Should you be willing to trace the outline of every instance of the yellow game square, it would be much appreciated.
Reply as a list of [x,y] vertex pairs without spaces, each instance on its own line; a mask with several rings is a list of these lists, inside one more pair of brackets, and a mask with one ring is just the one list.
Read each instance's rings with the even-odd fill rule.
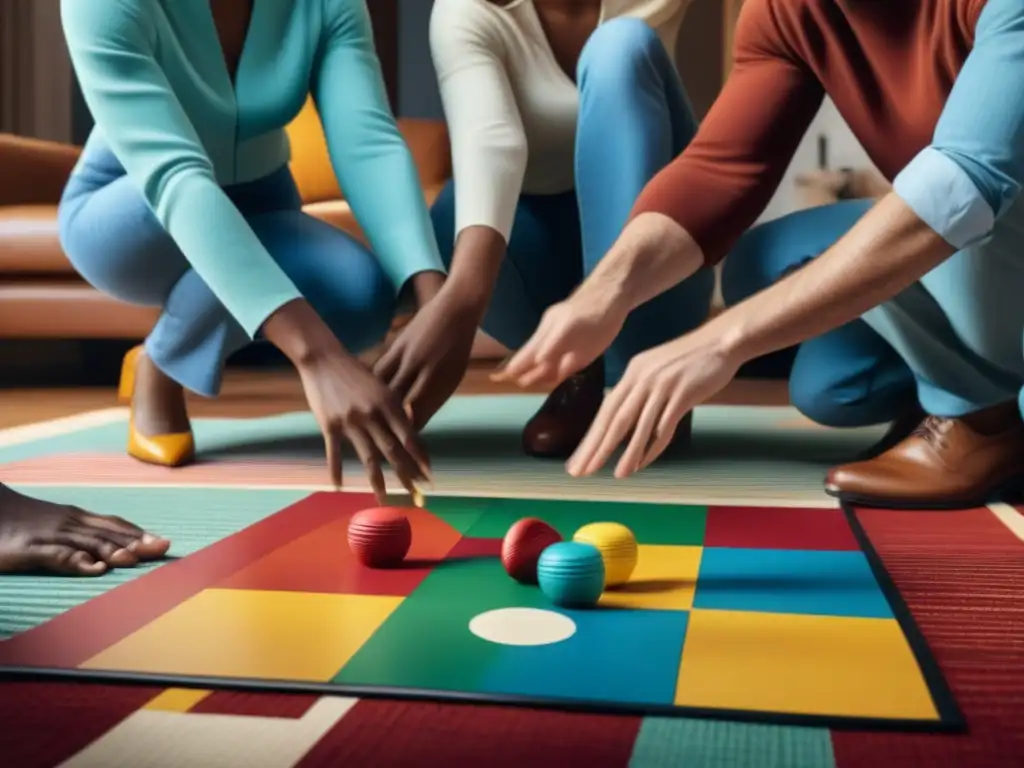
[[328,682],[401,603],[401,597],[372,596],[291,592],[208,589],[202,592],[85,662],[82,668],[198,676],[275,679],[317,682]]
[[898,623],[892,619],[878,619],[705,610],[694,610],[690,615],[678,678],[675,703],[682,706],[796,714],[935,721],[940,718],[913,654]]
[[628,583],[605,591],[598,604],[605,607],[656,610],[687,610],[692,606],[700,565],[702,546],[640,545],[637,565]]

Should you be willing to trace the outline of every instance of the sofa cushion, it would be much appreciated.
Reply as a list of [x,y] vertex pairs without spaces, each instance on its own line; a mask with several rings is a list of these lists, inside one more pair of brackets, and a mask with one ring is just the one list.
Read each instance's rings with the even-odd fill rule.
[[80,155],[80,149],[70,145],[0,133],[0,206],[55,203],[59,200],[67,180]]
[[78,279],[64,280],[0,282],[0,338],[113,338],[136,339],[144,337],[150,330],[158,315],[158,309],[126,304],[100,293]]
[[56,218],[56,205],[30,205],[0,207],[0,274],[73,275],[75,271],[64,255],[59,243]]

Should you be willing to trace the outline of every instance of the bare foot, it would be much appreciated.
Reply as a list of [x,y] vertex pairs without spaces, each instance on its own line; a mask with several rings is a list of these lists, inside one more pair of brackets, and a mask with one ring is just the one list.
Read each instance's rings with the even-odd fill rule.
[[139,356],[135,373],[135,387],[132,402],[132,412],[136,429],[147,437],[187,432],[191,429],[182,386],[165,375],[144,353]]
[[72,576],[97,576],[113,568],[134,566],[141,562],[160,559],[168,552],[171,542],[148,533],[119,517],[95,515],[73,506],[57,504],[24,496],[0,482],[0,573],[46,572]]

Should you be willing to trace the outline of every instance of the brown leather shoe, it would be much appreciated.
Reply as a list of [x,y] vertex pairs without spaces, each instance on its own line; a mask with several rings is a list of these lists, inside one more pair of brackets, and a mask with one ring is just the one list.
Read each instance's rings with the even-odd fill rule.
[[566,380],[555,389],[525,427],[522,436],[523,451],[529,455],[540,458],[553,458],[566,459],[570,457],[584,437],[597,414],[603,401],[604,393],[603,365],[597,363]]
[[877,457],[903,441],[913,433],[921,424],[927,415],[919,405],[915,404],[904,413],[891,422],[885,434],[874,444],[862,452],[852,457],[852,461],[863,462]]
[[1001,498],[1019,489],[1024,479],[1024,425],[1019,418],[1014,419],[1012,425],[993,435],[978,433],[962,420],[928,416],[909,437],[873,459],[839,466],[827,473],[825,492],[847,502],[868,506],[910,509],[943,509],[976,507]]

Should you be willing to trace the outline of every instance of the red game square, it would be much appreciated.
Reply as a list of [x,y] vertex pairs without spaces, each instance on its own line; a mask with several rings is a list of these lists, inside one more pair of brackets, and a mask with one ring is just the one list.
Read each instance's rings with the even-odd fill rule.
[[352,511],[339,512],[338,519],[278,548],[215,585],[219,589],[234,589],[311,592],[316,593],[402,596],[411,594],[460,539],[460,534],[447,523],[425,510],[411,508],[407,511],[412,527],[412,546],[404,563],[397,568],[375,569],[361,565],[348,547],[347,530]]
[[860,548],[843,511],[832,508],[813,509],[805,508],[730,507],[708,507],[704,546],[753,549],[775,549],[841,551],[858,551]]

